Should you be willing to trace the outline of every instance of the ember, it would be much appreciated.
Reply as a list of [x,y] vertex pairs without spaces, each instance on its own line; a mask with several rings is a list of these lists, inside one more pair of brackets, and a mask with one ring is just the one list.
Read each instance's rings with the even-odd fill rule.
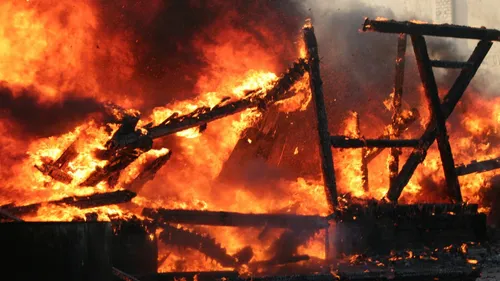
[[[500,35],[499,30],[452,25],[439,25],[413,20],[401,22],[382,17],[365,18],[362,31],[397,34],[393,58],[395,75],[382,78],[385,72],[372,79],[394,79],[392,92],[379,101],[367,93],[370,109],[352,108],[336,103],[345,73],[330,70],[323,62],[321,39],[310,18],[304,23],[274,14],[281,9],[268,2],[244,5],[176,3],[120,4],[58,2],[54,3],[2,3],[4,21],[2,44],[7,66],[1,75],[0,95],[8,95],[9,105],[33,103],[34,111],[61,108],[57,121],[33,118],[25,125],[14,109],[0,110],[1,160],[0,226],[13,246],[17,234],[42,229],[59,237],[71,232],[54,254],[64,253],[69,244],[79,245],[72,262],[80,273],[100,269],[94,275],[105,279],[112,275],[121,280],[185,280],[265,278],[294,274],[313,280],[356,280],[424,278],[474,278],[485,260],[489,231],[485,211],[499,207],[482,197],[495,188],[495,178],[500,175],[498,124],[500,99],[481,96],[472,81],[488,52]],[[480,41],[466,62],[438,59],[424,36],[476,39]],[[199,18],[188,38],[166,19],[178,20],[171,9],[188,9]],[[433,68],[454,69],[460,73],[442,98],[441,78]],[[164,25],[172,37],[162,35],[117,23],[128,18],[144,27]],[[103,266],[84,267],[85,251],[94,252],[103,245]],[[30,258],[29,248],[45,243],[34,235],[21,235],[27,242],[16,261]],[[38,272],[53,267],[44,252],[36,252]],[[426,107],[415,103],[418,93],[427,101]],[[407,85],[418,74],[420,86]],[[411,40],[415,61],[406,47]],[[241,9],[253,15],[240,19]],[[101,238],[93,240],[92,233],[102,233]],[[466,110],[469,105],[482,110]],[[81,274],[67,271],[67,276]],[[472,93],[465,93],[470,84]]]

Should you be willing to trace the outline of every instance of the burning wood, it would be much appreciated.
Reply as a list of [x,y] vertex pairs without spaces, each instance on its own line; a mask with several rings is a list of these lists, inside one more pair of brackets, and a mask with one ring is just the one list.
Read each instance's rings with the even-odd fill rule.
[[[397,55],[396,60],[394,89],[394,93],[392,101],[392,107],[393,111],[390,134],[390,139],[396,139],[400,137],[400,130],[395,129],[398,127],[398,122],[400,118],[401,112],[401,103],[403,91],[404,79],[405,58],[407,42],[407,34],[400,34],[398,38]],[[390,152],[389,162],[388,164],[390,180],[390,184],[393,184],[394,179],[399,171],[399,156],[401,153],[401,149],[395,147],[391,147]]]
[[159,157],[144,167],[140,174],[134,179],[129,183],[124,186],[124,189],[130,190],[134,192],[139,192],[146,183],[154,178],[156,174],[167,162],[170,158],[172,154],[170,150],[168,153],[164,155]]
[[74,141],[61,155],[55,162],[49,161],[45,161],[41,166],[35,165],[38,170],[44,174],[49,176],[55,180],[63,183],[70,184],[73,179],[70,175],[63,171],[63,170],[71,160],[72,160],[79,154],[76,150],[75,143]]
[[[398,119],[397,126],[391,129],[397,131],[399,135],[400,134],[404,131],[420,117],[419,113],[417,109],[413,107],[406,115],[402,116]],[[368,151],[365,157],[368,163],[370,162],[380,154],[385,148],[383,147],[374,147],[374,148]],[[378,138],[380,140],[385,139],[383,140],[390,139],[390,129],[387,129],[388,132],[382,135]]]
[[[208,257],[213,259],[225,267],[235,267],[240,263],[238,259],[228,254],[226,249],[216,242],[214,238],[181,228],[177,228],[167,224],[162,224],[160,227],[164,230],[157,236],[164,244],[194,249],[199,251]],[[248,260],[243,262],[245,263],[249,261]]]
[[36,213],[42,205],[73,206],[82,209],[92,208],[97,207],[128,202],[134,198],[136,194],[127,190],[120,190],[118,191],[103,193],[99,193],[87,196],[76,196],[68,197],[58,200],[50,201],[43,203],[38,203],[22,206],[5,205],[0,207],[0,210],[2,210],[16,216],[21,216]]
[[114,267],[112,267],[112,271],[113,275],[121,280],[126,281],[140,281],[140,280],[131,275],[124,272]]
[[330,141],[330,134],[328,130],[328,122],[326,109],[324,101],[322,82],[320,72],[318,46],[313,27],[310,21],[307,21],[303,29],[303,39],[306,47],[308,63],[309,63],[309,82],[312,94],[312,99],[314,106],[317,120],[317,128],[319,136],[320,155],[321,161],[321,165],[326,197],[331,212],[332,212],[338,203],[334,165]]
[[201,107],[190,113],[180,116],[176,113],[168,118],[157,126],[145,128],[147,132],[145,136],[139,133],[138,131],[120,136],[114,137],[111,141],[114,147],[118,147],[129,146],[136,143],[142,137],[148,137],[152,139],[163,137],[172,134],[191,128],[201,126],[216,120],[242,111],[249,108],[259,107],[264,108],[268,105],[291,97],[294,94],[288,91],[303,75],[308,67],[305,61],[301,59],[294,63],[292,67],[288,69],[274,85],[271,90],[260,89],[248,92],[244,98],[234,101],[230,101],[223,99],[219,104],[212,108],[206,107]]
[[500,168],[500,157],[483,161],[472,161],[471,163],[467,164],[463,164],[456,167],[456,171],[458,176],[467,175],[467,174],[484,172],[489,171]]
[[410,21],[400,21],[381,19],[371,20],[373,19],[366,18],[363,27],[362,31],[372,31],[386,33],[402,33],[414,35],[426,35],[442,37],[448,37],[494,41],[500,41],[500,31],[494,29],[478,28],[447,24],[438,24],[418,23]]
[[429,108],[436,125],[435,129],[436,133],[437,141],[448,190],[448,194],[453,201],[458,202],[462,202],[462,197],[457,174],[455,170],[455,166],[452,152],[448,137],[446,126],[446,118],[443,113],[437,86],[427,49],[426,42],[423,36],[418,36],[412,35],[412,41],[417,63],[425,94],[429,104]]
[[319,216],[308,215],[276,214],[248,214],[229,212],[204,211],[175,209],[171,210],[167,209],[158,209],[144,208],[142,214],[147,217],[159,222],[187,224],[221,226],[246,227],[259,227],[266,226],[276,228],[305,229],[317,229],[324,228],[328,226],[327,218]]
[[[440,106],[443,114],[443,118],[448,118],[462,96],[478,69],[492,45],[492,42],[486,41],[480,41],[467,62],[473,66],[463,69],[453,85],[444,98]],[[422,145],[411,153],[395,180],[395,184],[391,186],[387,194],[387,196],[391,201],[396,202],[404,188],[408,183],[418,165],[424,160],[428,149],[437,137],[436,124],[436,120],[432,119],[428,125],[424,133],[421,138]]]
[[402,140],[380,139],[356,139],[350,138],[346,136],[337,135],[335,136],[331,136],[330,140],[333,147],[340,148],[361,148],[365,147],[372,148],[378,148],[401,147],[418,147],[421,141],[417,139]]
[[0,210],[0,217],[2,217],[6,219],[19,222],[23,221],[22,219],[9,213],[8,211],[1,209]]

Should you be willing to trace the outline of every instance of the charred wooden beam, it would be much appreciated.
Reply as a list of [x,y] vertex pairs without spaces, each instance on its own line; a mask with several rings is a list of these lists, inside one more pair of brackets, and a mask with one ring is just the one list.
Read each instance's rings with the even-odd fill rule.
[[373,204],[352,204],[341,210],[339,215],[342,220],[346,220],[350,217],[355,216],[359,218],[366,216],[374,216],[378,217],[383,216],[392,216],[401,218],[406,217],[411,217],[415,216],[420,217],[447,215],[473,215],[478,214],[478,204],[458,204],[450,203],[428,204],[430,203],[422,204],[393,204],[387,203],[379,204],[375,203]]
[[10,212],[6,211],[7,210],[0,209],[0,217],[2,217],[9,220],[14,221],[21,222],[24,221],[20,218],[11,214]]
[[[444,118],[448,118],[463,95],[469,84],[475,75],[479,67],[493,44],[489,41],[480,41],[473,52],[468,61],[472,66],[463,69],[441,103],[441,111],[443,114]],[[422,142],[422,145],[411,153],[395,180],[395,185],[390,187],[387,198],[396,203],[404,188],[408,183],[417,167],[425,158],[427,149],[432,145],[437,136],[435,120],[431,120],[421,138]]]
[[457,69],[464,68],[469,66],[471,65],[467,62],[451,61],[435,60],[431,60],[431,65],[432,67],[441,68],[446,68]]
[[172,152],[170,151],[164,155],[157,158],[150,163],[145,166],[140,174],[134,179],[129,183],[124,186],[124,189],[130,190],[136,193],[140,191],[145,184],[153,179],[158,171],[167,163],[171,156]]
[[142,214],[147,217],[160,222],[186,224],[243,227],[259,227],[266,226],[276,228],[282,228],[317,229],[324,228],[328,226],[327,218],[313,215],[307,216],[287,214],[248,214],[232,212],[201,211],[197,210],[167,209],[158,209],[144,208]]
[[237,258],[228,254],[227,251],[221,244],[217,243],[215,239],[205,234],[202,234],[182,228],[178,228],[162,222],[158,228],[163,229],[158,236],[158,239],[167,245],[171,245],[175,246],[188,248],[196,250],[202,253],[206,256],[216,261],[224,267],[236,267],[240,262]]
[[462,197],[454,162],[453,156],[446,127],[446,118],[441,109],[441,103],[438,92],[438,88],[435,79],[427,49],[426,41],[423,36],[411,35],[412,41],[417,63],[425,94],[428,101],[432,119],[435,120],[436,126],[437,141],[448,190],[448,194],[451,200],[458,202],[462,202]]
[[114,267],[112,267],[112,273],[113,275],[121,280],[126,281],[140,281],[139,279],[118,269]]
[[206,271],[198,272],[166,272],[154,274],[142,275],[140,277],[142,281],[175,281],[179,280],[192,281],[209,281],[220,280],[237,281],[239,274],[237,271]]
[[334,165],[331,146],[327,115],[324,98],[322,84],[323,84],[320,73],[318,46],[314,32],[314,28],[308,22],[303,29],[303,39],[305,44],[309,66],[309,82],[312,94],[312,100],[314,105],[317,121],[317,128],[319,136],[319,140],[321,165],[326,196],[329,207],[332,212],[338,203]]
[[[419,118],[419,114],[418,109],[414,108],[409,111],[409,112],[410,113],[403,116],[398,120],[397,127],[395,128],[399,133],[400,134],[404,131]],[[381,147],[375,147],[367,151],[366,157],[366,161],[369,163],[381,153],[385,148]],[[378,139],[389,139],[390,137],[390,133],[389,135],[391,129],[389,128],[387,133],[385,133],[377,138]]]
[[166,123],[154,127],[148,128],[148,136],[154,139],[168,135],[194,127],[197,127],[205,124],[242,111],[249,108],[260,107],[264,107],[275,102],[289,98],[295,94],[289,91],[294,84],[302,78],[307,68],[307,63],[301,59],[297,62],[294,62],[293,66],[275,82],[273,88],[269,90],[262,89],[251,91],[242,99],[234,101],[223,101],[218,105],[213,108],[203,107],[196,110],[188,114],[174,117],[169,119]]
[[67,147],[65,151],[61,154],[59,158],[52,162],[48,161],[39,166],[40,165],[35,165],[35,169],[36,168],[45,175],[49,176],[53,179],[62,183],[69,184],[72,182],[73,178],[63,170],[71,160],[72,161],[78,154],[75,143],[74,141],[70,146]]
[[36,213],[40,207],[46,205],[71,206],[83,209],[98,207],[115,204],[118,204],[128,202],[134,198],[136,194],[127,190],[121,190],[117,191],[104,193],[99,193],[87,196],[76,196],[68,197],[58,200],[50,201],[43,203],[38,203],[22,206],[15,206],[9,205],[0,207],[0,210],[3,210],[15,216],[19,216]]
[[366,147],[371,148],[375,147],[376,148],[401,147],[418,147],[420,143],[420,140],[416,139],[403,140],[385,139],[355,139],[344,136],[337,135],[335,136],[331,136],[331,143],[333,147],[338,148],[361,148]]
[[[397,53],[395,69],[395,73],[394,92],[392,100],[392,107],[393,111],[391,127],[390,134],[391,132],[390,139],[395,139],[399,138],[400,134],[400,130],[397,130],[401,112],[401,104],[403,91],[404,81],[405,56],[406,52],[407,42],[407,34],[400,34],[398,38]],[[390,182],[390,184],[393,184],[394,179],[399,171],[399,156],[401,153],[401,149],[394,147],[390,147],[390,154],[388,163]]]
[[460,176],[475,173],[479,173],[493,170],[498,169],[500,169],[500,157],[496,158],[482,161],[472,161],[471,163],[467,164],[463,164],[456,167],[456,171],[458,176]]
[[400,21],[381,19],[371,20],[373,19],[366,18],[363,27],[362,31],[368,31],[386,33],[398,33],[396,34],[404,33],[412,35],[425,35],[441,37],[448,37],[468,39],[473,39],[491,41],[500,41],[500,31],[494,29],[478,28],[447,24],[436,24],[420,23],[409,21]]

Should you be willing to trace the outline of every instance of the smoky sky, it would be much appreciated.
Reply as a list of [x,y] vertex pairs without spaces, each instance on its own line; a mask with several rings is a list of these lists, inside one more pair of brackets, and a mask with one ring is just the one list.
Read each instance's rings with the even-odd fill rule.
[[[247,1],[243,0],[231,1],[202,1],[198,0],[178,1],[168,1],[100,1],[98,5],[104,33],[126,32],[130,41],[136,62],[134,79],[139,80],[146,95],[144,109],[167,104],[175,99],[192,98],[195,94],[195,85],[199,76],[204,74],[209,66],[200,49],[193,44],[195,40],[211,43],[218,32],[226,28],[242,30],[250,34],[264,46],[273,42],[273,38],[287,38],[289,42],[279,42],[287,46],[288,54],[282,54],[281,60],[284,67],[291,61],[290,53],[296,54],[295,41],[302,22],[305,18],[301,10],[292,1]],[[264,34],[261,29],[255,27],[261,27],[269,33]],[[270,50],[274,47],[269,45]]]
[[92,114],[100,113],[104,112],[104,107],[96,100],[92,98],[87,98],[70,95],[66,95],[66,99],[58,103],[43,103],[42,105],[33,93],[34,90],[25,89],[19,92],[14,96],[10,88],[0,87],[0,118],[8,118],[10,122],[14,123],[18,130],[28,136],[37,137],[47,137],[64,133],[73,129]]

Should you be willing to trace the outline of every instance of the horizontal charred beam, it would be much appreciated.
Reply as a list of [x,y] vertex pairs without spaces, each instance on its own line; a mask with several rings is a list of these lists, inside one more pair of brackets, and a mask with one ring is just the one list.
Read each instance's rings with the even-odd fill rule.
[[163,124],[153,127],[147,129],[149,136],[154,139],[168,135],[191,128],[200,126],[205,124],[242,111],[250,108],[259,107],[264,107],[272,103],[289,98],[295,94],[288,92],[295,83],[302,78],[307,68],[306,62],[301,58],[297,63],[296,61],[290,69],[275,82],[274,86],[269,90],[261,89],[250,92],[243,98],[239,100],[224,102],[212,108],[206,107],[199,108],[189,114],[173,117]]
[[13,215],[9,212],[5,210],[0,209],[0,218],[2,218],[10,220],[19,222],[23,221],[22,219],[18,217]]
[[259,227],[266,226],[274,228],[284,228],[315,229],[324,228],[328,226],[327,218],[319,216],[307,215],[309,216],[286,214],[248,214],[232,212],[201,211],[197,210],[165,209],[157,209],[145,208],[142,213],[143,215],[159,222],[202,225],[221,226],[244,227]]
[[68,197],[58,200],[50,201],[43,203],[38,203],[22,206],[13,206],[9,205],[0,207],[0,210],[3,210],[15,216],[19,216],[36,213],[41,206],[46,205],[71,206],[83,209],[98,207],[109,205],[124,203],[128,202],[133,199],[136,195],[135,193],[127,190],[120,190],[118,191],[104,193],[100,193],[87,196],[76,196]]
[[467,62],[451,61],[436,60],[432,60],[430,61],[432,67],[441,68],[451,68],[458,69],[466,67],[468,67],[471,65]]
[[420,216],[432,216],[453,214],[458,215],[473,215],[478,213],[478,204],[472,204],[450,203],[428,204],[397,204],[384,203],[380,204],[352,204],[340,211],[339,215],[343,220],[351,216],[356,216],[360,217],[366,215],[374,215],[378,216],[387,215],[393,215],[397,217]]
[[456,167],[456,171],[459,176],[465,175],[473,173],[477,173],[489,171],[493,170],[498,169],[500,168],[500,157],[483,161],[474,161],[468,164],[463,164]]
[[420,23],[409,21],[399,21],[382,19],[382,20],[377,19],[373,20],[366,17],[362,31],[369,31],[385,33],[404,33],[414,35],[425,35],[441,37],[450,37],[466,39],[473,39],[491,41],[500,41],[500,31],[494,29],[478,28],[465,26],[446,24],[436,24]]
[[377,148],[400,147],[419,147],[420,140],[416,139],[402,140],[380,139],[357,139],[351,138],[344,136],[331,136],[331,143],[333,147],[340,148],[361,148],[366,147],[373,148],[373,147]]

